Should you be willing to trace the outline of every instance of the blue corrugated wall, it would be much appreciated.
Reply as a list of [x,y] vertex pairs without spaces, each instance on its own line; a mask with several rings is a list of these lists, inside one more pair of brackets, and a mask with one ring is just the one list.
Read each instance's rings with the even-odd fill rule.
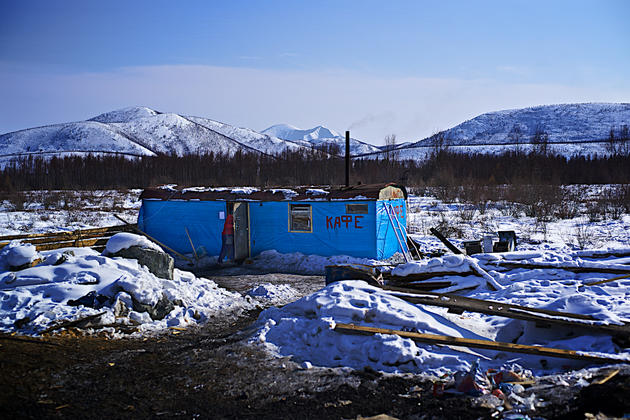
[[250,202],[250,227],[252,256],[265,250],[274,249],[281,253],[300,252],[306,254],[314,254],[326,256],[337,255],[347,255],[376,258],[374,201],[351,201],[352,204],[368,204],[368,214],[346,214],[346,202],[322,202],[308,201],[299,203],[312,205],[312,216],[313,232],[288,232],[288,226],[289,204],[298,204],[297,202]]
[[[384,207],[384,202],[393,207],[402,226],[406,226],[406,204],[404,199],[386,201],[360,201],[318,202],[314,201],[300,202],[249,202],[251,255],[254,256],[265,250],[274,249],[282,253],[297,252],[327,256],[338,255],[349,255],[359,257],[385,259],[401,250]],[[224,220],[219,219],[219,212],[226,212],[226,203],[222,201],[178,201],[144,200],[138,216],[138,225],[140,229],[179,252],[188,254],[193,252],[185,230],[187,228],[194,244],[198,250],[202,245],[210,255],[218,255],[221,247],[221,236]],[[289,204],[311,204],[313,232],[289,232]],[[368,214],[346,214],[346,204],[368,204]]]
[[[377,259],[384,259],[388,258],[397,252],[402,251],[385,208],[386,204],[391,207],[399,221],[400,225],[406,228],[406,203],[404,199],[398,199],[386,201],[376,201],[376,235]],[[407,240],[401,237],[402,242]]]
[[144,200],[139,213],[138,225],[141,230],[172,248],[178,252],[186,254],[192,253],[192,248],[185,229],[186,227],[197,250],[203,245],[209,255],[218,255],[221,248],[221,233],[223,229],[224,220],[219,219],[219,212],[226,212],[226,203],[219,201],[178,201]]

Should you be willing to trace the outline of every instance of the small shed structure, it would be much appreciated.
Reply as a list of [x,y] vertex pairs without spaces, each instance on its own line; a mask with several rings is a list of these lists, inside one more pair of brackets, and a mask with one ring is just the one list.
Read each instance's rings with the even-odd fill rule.
[[203,187],[179,188],[172,186],[145,189],[141,195],[142,204],[138,215],[138,225],[141,230],[181,253],[192,253],[192,243],[198,252],[202,246],[209,255],[218,255],[222,245],[221,236],[229,204],[233,207],[235,254],[236,260],[259,254],[266,250],[275,250],[281,253],[297,252],[327,256],[338,255],[385,259],[402,250],[406,251],[404,231],[407,218],[406,190],[403,186],[392,184],[379,184],[334,188],[310,187],[271,189],[262,190],[248,187],[238,188],[209,188]]

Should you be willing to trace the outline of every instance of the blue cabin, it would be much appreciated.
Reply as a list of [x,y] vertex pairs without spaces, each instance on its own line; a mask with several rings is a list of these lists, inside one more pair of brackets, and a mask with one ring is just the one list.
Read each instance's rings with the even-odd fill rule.
[[400,251],[406,251],[407,192],[403,186],[392,184],[380,184],[333,188],[305,187],[286,189],[225,188],[194,187],[181,189],[171,186],[146,189],[141,196],[142,203],[138,218],[138,228],[180,253],[189,254],[203,247],[209,255],[218,255],[222,244],[221,237],[228,209],[233,209],[234,231],[234,253],[236,261],[255,256],[266,250],[275,250],[281,253],[298,252],[325,256],[342,255],[379,259],[385,259]]

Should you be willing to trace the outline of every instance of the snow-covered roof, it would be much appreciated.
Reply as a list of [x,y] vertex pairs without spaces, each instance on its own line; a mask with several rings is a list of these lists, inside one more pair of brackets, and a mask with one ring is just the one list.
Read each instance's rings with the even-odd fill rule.
[[349,187],[329,186],[307,186],[261,189],[250,187],[179,187],[172,184],[154,188],[146,188],[141,195],[140,199],[179,200],[199,200],[212,201],[216,200],[227,201],[320,201],[343,200],[374,200],[394,198],[407,198],[407,193],[405,187],[394,183],[384,184],[354,185]]

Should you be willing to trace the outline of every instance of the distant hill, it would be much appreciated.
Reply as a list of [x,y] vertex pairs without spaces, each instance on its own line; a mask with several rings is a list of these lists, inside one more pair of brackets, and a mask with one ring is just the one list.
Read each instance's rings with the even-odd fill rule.
[[[27,129],[0,135],[0,165],[13,159],[31,155],[48,157],[91,153],[100,154],[118,153],[131,156],[151,156],[163,153],[180,155],[211,152],[232,155],[238,151],[266,154],[276,154],[288,150],[310,150],[324,146],[338,145],[342,155],[345,147],[345,136],[323,126],[303,130],[286,124],[273,125],[260,133],[247,128],[240,128],[206,118],[161,112],[145,107],[132,107],[105,113],[85,121],[65,123]],[[624,124],[630,126],[630,104],[586,103],[578,104],[550,105],[486,113],[439,133],[453,151],[488,153],[496,154],[515,149],[530,151],[532,138],[536,131],[547,133],[550,152],[568,155],[608,154],[606,141],[612,128],[617,134]],[[400,159],[424,159],[433,151],[434,136],[416,142],[399,144],[395,154]],[[384,157],[383,149],[355,139],[351,139],[351,155],[369,158]]]
[[[345,136],[335,131],[325,127],[319,126],[309,129],[302,129],[286,124],[278,124],[270,127],[262,131],[262,133],[271,136],[294,142],[305,146],[318,147],[333,145],[338,145],[342,154],[345,152]],[[356,155],[377,152],[381,149],[373,145],[351,138],[350,141],[350,151],[352,155]]]
[[117,153],[134,156],[148,156],[164,153],[182,155],[190,153],[220,152],[231,155],[240,150],[258,153],[275,154],[287,149],[291,150],[304,149],[308,147],[243,128],[238,128],[206,118],[193,117],[170,113],[163,113],[144,107],[131,107],[105,113],[86,121],[59,124],[22,130],[0,135],[0,159],[6,161],[17,157],[31,155],[48,156],[74,154],[97,153],[106,154]]
[[[612,127],[617,133],[623,124],[630,126],[630,103],[582,103],[578,104],[546,105],[528,108],[499,111],[483,114],[440,133],[454,151],[489,153],[498,153],[519,148],[526,151],[531,149],[531,140],[537,130],[547,133],[550,151],[569,156],[576,155],[604,155],[608,153],[606,143]],[[431,152],[434,141],[434,135],[398,149],[399,157],[403,159],[422,159]]]

